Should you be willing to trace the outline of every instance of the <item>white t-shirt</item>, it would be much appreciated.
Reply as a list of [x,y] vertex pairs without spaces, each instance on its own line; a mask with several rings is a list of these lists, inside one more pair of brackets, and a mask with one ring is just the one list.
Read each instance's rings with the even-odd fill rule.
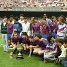
[[30,35],[30,23],[29,22],[25,23],[23,21],[22,26],[22,32],[27,32],[28,36]]
[[10,23],[14,24],[14,20]]
[[63,45],[59,48],[61,48],[61,52],[62,51],[60,56],[58,57],[65,57],[66,56],[66,52],[67,48],[66,49]]
[[18,20],[18,22],[22,24],[24,21],[25,20],[20,20],[22,19]]

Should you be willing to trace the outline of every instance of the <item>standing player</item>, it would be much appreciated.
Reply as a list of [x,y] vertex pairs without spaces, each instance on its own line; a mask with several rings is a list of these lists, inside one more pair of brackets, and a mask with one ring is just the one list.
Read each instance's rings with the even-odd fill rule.
[[7,33],[8,41],[10,39],[13,32],[13,24],[10,22],[12,22],[9,18],[8,20],[7,29]]
[[58,19],[59,24],[58,27],[57,33],[57,37],[62,38],[64,38],[66,36],[67,26],[65,23],[65,20],[63,16],[60,16]]
[[18,36],[20,36],[20,32],[22,31],[22,25],[18,22],[18,18],[16,17],[14,17],[14,22],[13,27],[13,31],[17,31]]
[[11,23],[14,24],[14,19],[13,15],[10,15],[9,20],[10,18]]
[[33,22],[31,26],[32,26],[32,32],[33,38],[35,34],[41,34],[40,29],[41,24],[42,23],[38,22],[38,18],[34,17],[33,20]]
[[58,31],[57,19],[55,16],[52,16],[52,22],[49,23],[49,24],[51,31],[52,36],[56,39],[57,37],[57,29]]
[[52,20],[48,18],[46,13],[45,15],[44,13],[43,18],[47,20],[45,21],[49,24],[51,21]]
[[42,34],[42,38],[48,39],[47,38],[48,34],[52,31],[50,31],[50,26],[46,23],[46,19],[43,18],[42,21],[42,26],[40,27],[41,29]]

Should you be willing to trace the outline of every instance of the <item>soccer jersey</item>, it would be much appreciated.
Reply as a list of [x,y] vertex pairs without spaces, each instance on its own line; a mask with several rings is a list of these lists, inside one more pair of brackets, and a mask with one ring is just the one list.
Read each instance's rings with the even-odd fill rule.
[[35,32],[40,33],[40,29],[41,23],[39,22],[35,23],[33,23],[32,26],[33,34]]
[[49,44],[47,40],[43,38],[40,42],[39,47],[43,49],[44,50],[45,50],[47,45]]
[[42,41],[35,40],[34,43],[34,45],[38,45],[42,50],[45,50],[48,43],[45,39],[40,40]]
[[34,43],[32,40],[31,42],[28,38],[27,43],[29,45],[33,45]]
[[20,37],[20,43],[27,44],[29,43],[29,41],[28,37],[26,38]]
[[60,24],[62,25],[58,25],[57,36],[60,37],[65,37],[65,33],[67,30],[67,25],[65,24]]
[[33,46],[39,45],[39,41],[34,39],[33,42]]
[[42,34],[48,34],[50,30],[50,26],[47,24],[43,25],[42,26]]
[[16,37],[12,37],[11,40],[12,43],[17,44],[19,41],[19,37],[15,38]]
[[7,33],[12,34],[13,30],[13,24],[7,24]]
[[50,25],[51,32],[55,31],[53,30],[57,31],[58,29],[58,25],[56,23],[52,22],[51,21],[49,25]]
[[50,43],[45,47],[47,48],[51,51],[54,51],[57,47],[55,43]]

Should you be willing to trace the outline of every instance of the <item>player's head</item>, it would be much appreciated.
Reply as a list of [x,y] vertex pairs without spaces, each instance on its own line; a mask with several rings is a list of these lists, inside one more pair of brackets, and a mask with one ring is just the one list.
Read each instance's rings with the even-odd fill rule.
[[13,36],[15,38],[17,38],[18,34],[17,36],[17,33],[14,33]]
[[17,22],[18,21],[18,17],[14,17],[14,22]]
[[56,45],[61,46],[62,45],[64,40],[60,38],[57,38],[55,41]]
[[44,14],[43,17],[44,18],[46,19],[47,18],[47,14]]
[[22,32],[21,36],[22,38],[26,38],[28,36],[26,32]]
[[42,24],[45,24],[46,23],[46,19],[44,18],[42,18]]
[[35,17],[33,19],[34,23],[37,23],[38,19],[39,18]]
[[29,39],[31,41],[33,41],[33,37],[30,36]]
[[20,19],[23,20],[24,19],[24,15],[22,14],[20,14]]
[[50,43],[54,42],[54,37],[50,34],[47,38],[48,42]]
[[9,18],[8,20],[8,24],[10,24],[12,22]]
[[58,19],[59,24],[61,24],[65,23],[65,18],[62,16],[61,15]]
[[29,18],[25,17],[24,18],[24,22],[27,22],[27,19]]
[[7,17],[5,15],[3,19],[5,23],[6,21],[7,23]]
[[37,40],[41,39],[43,37],[39,34],[35,34],[34,39]]
[[65,38],[64,39],[64,43],[67,44],[67,37]]
[[54,22],[58,19],[54,16],[51,17],[53,18],[51,18],[53,22]]

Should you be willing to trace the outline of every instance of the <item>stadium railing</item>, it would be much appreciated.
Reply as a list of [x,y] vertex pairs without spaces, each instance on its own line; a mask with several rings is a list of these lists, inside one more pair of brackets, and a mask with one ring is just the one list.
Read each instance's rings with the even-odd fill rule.
[[47,11],[67,11],[67,8],[65,7],[13,7],[10,9],[11,8],[7,8],[5,9],[0,7],[0,11],[44,11],[42,12]]

